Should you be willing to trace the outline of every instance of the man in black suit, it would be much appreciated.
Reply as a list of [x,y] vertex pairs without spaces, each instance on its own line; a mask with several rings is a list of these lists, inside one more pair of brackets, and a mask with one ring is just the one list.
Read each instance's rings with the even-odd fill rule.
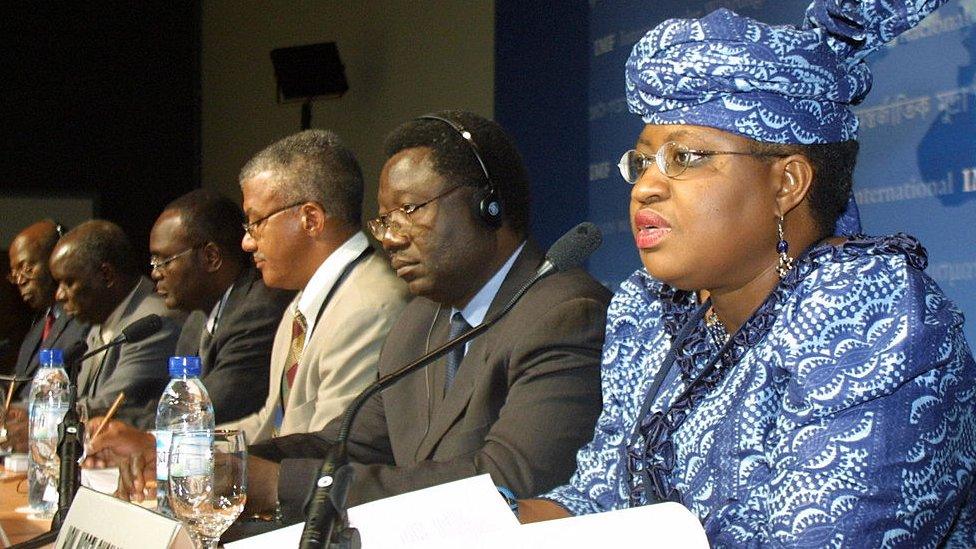
[[[477,339],[370,399],[352,427],[348,456],[355,475],[347,502],[352,505],[482,473],[518,495],[532,495],[569,479],[577,449],[587,441],[601,407],[599,369],[609,292],[579,268],[547,277],[529,291],[510,313]],[[388,159],[380,175],[379,198],[380,216],[368,223],[373,234],[382,244],[396,272],[415,296],[391,331],[380,354],[380,375],[388,374],[444,343],[467,325],[475,326],[498,311],[538,269],[543,254],[528,238],[529,194],[527,177],[515,147],[497,124],[466,112],[448,112],[411,121],[394,130],[387,142]],[[301,520],[303,503],[338,432],[338,420],[319,432],[275,438],[250,447],[248,506],[254,511],[267,511],[278,503],[287,520]]]
[[213,403],[217,423],[237,420],[259,410],[266,400],[269,384],[269,364],[276,328],[294,292],[267,288],[241,246],[244,217],[239,207],[227,198],[208,190],[195,190],[177,199],[166,207],[155,223],[150,234],[152,277],[167,307],[189,313],[177,344],[176,355],[200,355],[202,366],[201,378]]
[[[39,352],[41,348],[58,348],[66,350],[83,341],[88,328],[86,324],[65,314],[61,306],[54,298],[56,286],[50,272],[48,261],[63,229],[56,223],[50,220],[42,220],[27,227],[16,236],[9,249],[10,271],[9,279],[17,288],[23,300],[36,313],[36,319],[21,345],[15,369],[16,377],[32,377],[39,366]],[[8,423],[11,438],[19,448],[26,443],[26,413],[18,407],[12,410]],[[15,394],[16,401],[27,401],[30,386],[30,382],[21,382]]]

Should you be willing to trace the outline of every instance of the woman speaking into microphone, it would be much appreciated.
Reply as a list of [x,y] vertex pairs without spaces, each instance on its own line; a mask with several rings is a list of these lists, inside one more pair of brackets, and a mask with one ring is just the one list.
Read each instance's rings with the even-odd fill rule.
[[631,184],[630,222],[643,267],[622,284],[610,307],[603,358],[603,410],[591,442],[578,453],[576,473],[568,484],[520,505],[520,518],[529,521],[671,501],[680,502],[699,518],[713,547],[765,546],[976,546],[976,502],[972,478],[976,464],[976,366],[962,331],[963,315],[926,273],[926,250],[910,235],[862,236],[851,190],[857,148],[857,119],[850,107],[864,99],[872,82],[864,57],[918,22],[943,2],[918,0],[815,1],[809,6],[803,27],[770,26],[721,8],[700,19],[664,21],[636,44],[626,66],[627,103],[647,124],[620,162],[621,176]]

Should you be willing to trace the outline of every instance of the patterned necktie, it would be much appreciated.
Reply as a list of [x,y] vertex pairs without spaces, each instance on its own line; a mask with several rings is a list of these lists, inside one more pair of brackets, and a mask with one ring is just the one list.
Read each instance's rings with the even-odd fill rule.
[[[452,385],[465,353],[465,345],[459,345],[447,354],[447,364],[445,382],[445,395]],[[455,312],[451,317],[448,341],[452,340],[471,328],[460,312]]]
[[306,319],[301,312],[296,310],[293,322],[291,343],[286,361],[288,367],[286,371],[286,384],[289,392],[293,385],[302,355],[307,327]]
[[45,341],[48,337],[55,321],[55,317],[53,311],[49,309],[45,317],[45,322],[42,333],[41,342]]

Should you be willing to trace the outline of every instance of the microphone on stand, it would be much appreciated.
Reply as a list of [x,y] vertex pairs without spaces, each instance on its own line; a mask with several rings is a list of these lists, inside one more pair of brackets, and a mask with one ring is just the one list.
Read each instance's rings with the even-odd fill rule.
[[[535,275],[521,287],[499,312],[481,323],[400,369],[380,378],[356,397],[343,414],[340,429],[335,442],[329,450],[320,471],[314,491],[307,505],[307,518],[299,546],[303,549],[319,549],[328,545],[342,518],[339,509],[344,506],[345,493],[341,494],[342,503],[338,502],[338,494],[332,494],[333,486],[338,486],[342,472],[349,469],[339,469],[347,463],[347,443],[352,423],[362,405],[377,393],[384,390],[408,375],[430,364],[455,348],[468,342],[484,332],[510,311],[526,292],[538,281],[555,272],[561,272],[577,266],[602,244],[602,235],[598,226],[584,221],[559,238],[550,248]],[[349,481],[343,483],[348,490]]]

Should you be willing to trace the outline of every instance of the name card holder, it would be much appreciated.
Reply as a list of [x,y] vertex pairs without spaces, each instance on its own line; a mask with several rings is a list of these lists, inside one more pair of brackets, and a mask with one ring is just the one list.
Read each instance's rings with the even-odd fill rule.
[[128,549],[194,549],[192,541],[180,522],[158,514],[134,504],[126,502],[84,487],[80,487],[60,531],[55,545],[56,549],[73,549],[77,547],[98,547]]

